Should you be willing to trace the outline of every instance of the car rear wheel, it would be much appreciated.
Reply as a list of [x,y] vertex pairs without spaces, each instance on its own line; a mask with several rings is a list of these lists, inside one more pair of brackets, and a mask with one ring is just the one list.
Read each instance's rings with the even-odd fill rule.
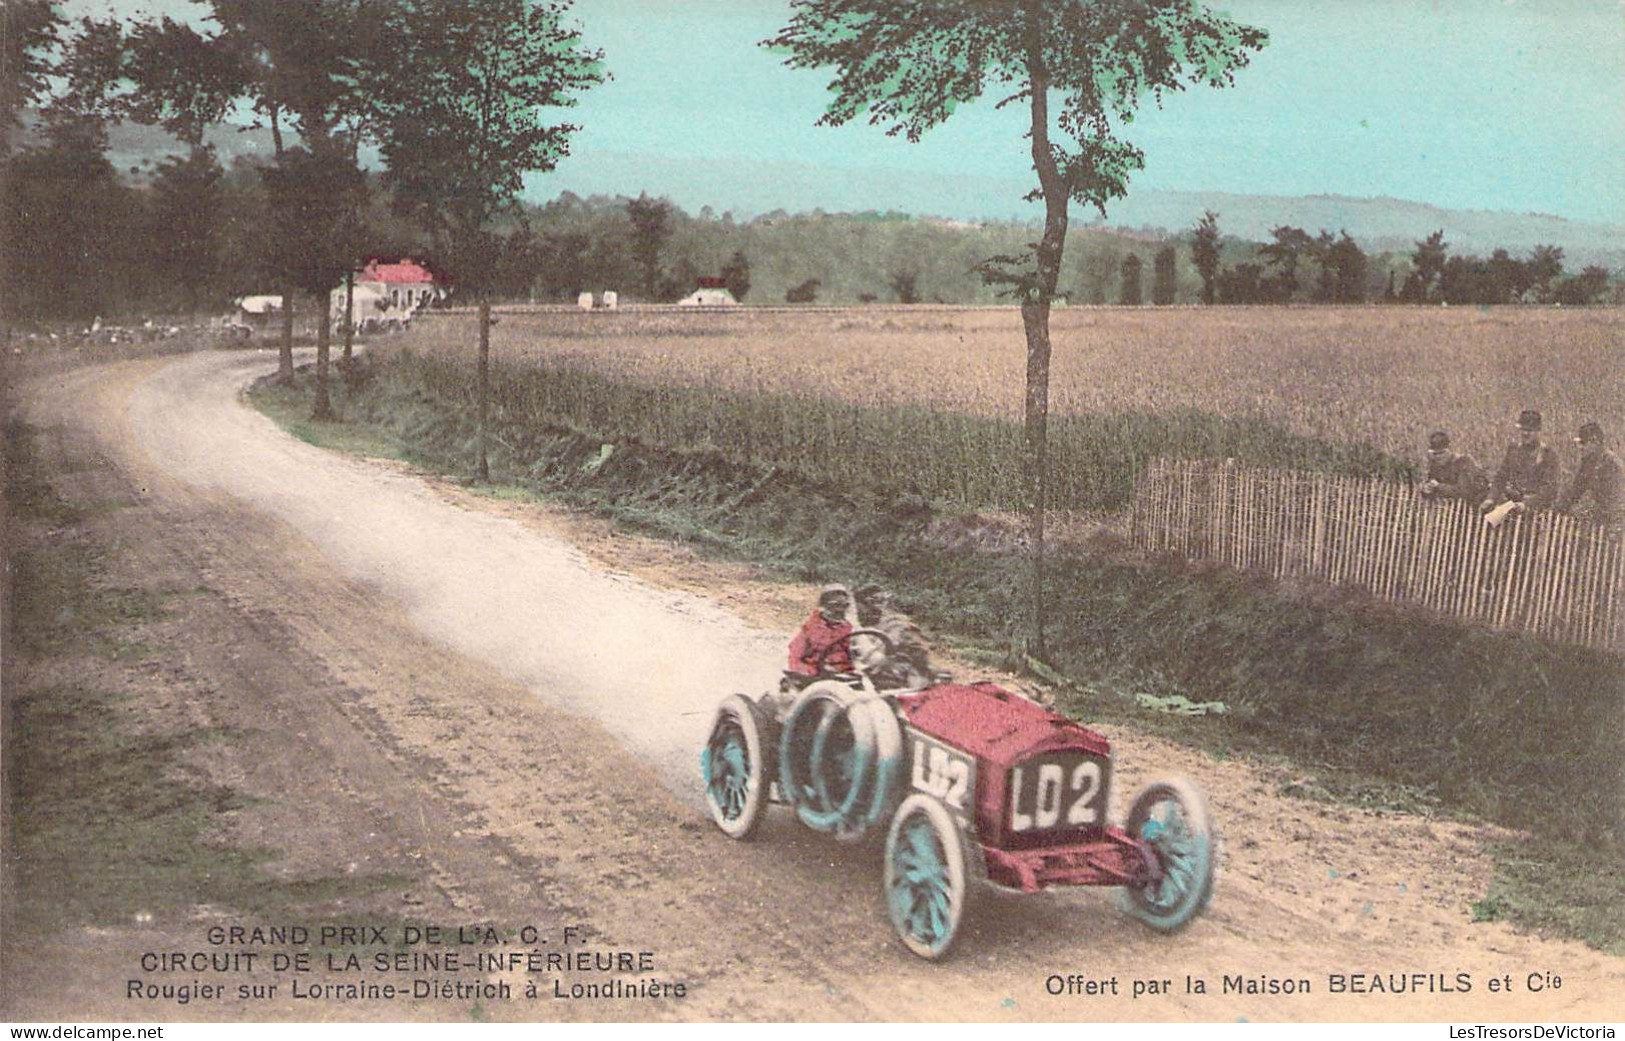
[[779,749],[781,791],[802,822],[814,830],[833,834],[846,841],[858,841],[882,820],[893,799],[901,757],[901,734],[895,713],[886,700],[867,696],[840,680],[822,680],[804,689],[783,724]]
[[771,773],[768,758],[771,745],[765,734],[768,724],[765,712],[743,695],[735,694],[725,699],[719,708],[701,760],[707,805],[714,823],[725,834],[737,840],[750,839],[758,826],[767,803]]
[[884,880],[888,911],[899,938],[912,953],[929,960],[939,960],[949,953],[967,912],[974,881],[967,839],[945,806],[930,795],[915,793],[903,801],[893,818],[886,843]]
[[1184,927],[1209,904],[1212,893],[1218,844],[1202,793],[1184,779],[1172,778],[1154,782],[1138,793],[1124,828],[1130,837],[1138,840],[1153,859],[1142,882],[1126,887],[1129,913],[1158,931],[1173,932]]

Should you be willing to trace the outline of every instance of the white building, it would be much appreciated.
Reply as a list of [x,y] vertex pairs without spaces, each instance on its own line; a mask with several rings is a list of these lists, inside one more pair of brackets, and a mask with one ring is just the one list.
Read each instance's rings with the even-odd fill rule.
[[[429,269],[408,258],[397,262],[370,261],[354,275],[352,294],[352,313],[356,328],[362,331],[405,326],[419,308],[446,297],[450,291]],[[336,323],[342,323],[345,315],[345,288],[341,285],[331,293],[331,319]]]

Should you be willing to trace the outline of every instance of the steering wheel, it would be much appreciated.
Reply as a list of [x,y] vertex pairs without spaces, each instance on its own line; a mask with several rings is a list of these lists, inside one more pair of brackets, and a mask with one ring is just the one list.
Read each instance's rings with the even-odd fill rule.
[[847,644],[849,657],[852,637],[863,636],[878,638],[881,642],[884,653],[883,657],[891,657],[895,649],[889,637],[880,630],[868,628],[855,629],[832,641],[822,649],[817,659],[815,667],[820,676],[828,672],[825,666],[826,660],[836,646],[843,643]]

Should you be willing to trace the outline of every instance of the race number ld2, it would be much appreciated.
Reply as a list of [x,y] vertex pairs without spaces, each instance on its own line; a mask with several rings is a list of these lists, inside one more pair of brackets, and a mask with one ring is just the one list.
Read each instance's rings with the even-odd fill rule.
[[1108,764],[1105,760],[1077,754],[1038,756],[1011,770],[1010,797],[1010,827],[1015,833],[1060,827],[1077,828],[1099,825],[1103,821],[1106,797]]
[[932,795],[956,810],[966,810],[968,798],[974,787],[974,766],[972,761],[962,753],[921,735],[915,735],[913,739],[911,780],[914,788]]

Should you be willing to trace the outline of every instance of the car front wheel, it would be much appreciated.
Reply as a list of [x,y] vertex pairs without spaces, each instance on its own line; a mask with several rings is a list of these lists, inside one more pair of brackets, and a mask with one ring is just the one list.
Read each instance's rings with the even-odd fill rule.
[[968,839],[944,805],[928,794],[915,793],[903,801],[893,818],[886,842],[884,882],[888,909],[899,938],[911,952],[930,961],[948,956],[966,915],[975,881]]

